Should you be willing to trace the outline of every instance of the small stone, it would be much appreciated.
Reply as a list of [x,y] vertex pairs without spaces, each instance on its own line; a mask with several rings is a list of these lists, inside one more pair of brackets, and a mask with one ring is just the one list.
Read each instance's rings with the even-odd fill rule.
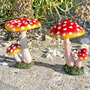
[[4,66],[8,66],[8,63],[2,62],[1,61],[0,65]]
[[83,38],[79,41],[83,44],[89,44],[90,42],[90,40],[87,38]]

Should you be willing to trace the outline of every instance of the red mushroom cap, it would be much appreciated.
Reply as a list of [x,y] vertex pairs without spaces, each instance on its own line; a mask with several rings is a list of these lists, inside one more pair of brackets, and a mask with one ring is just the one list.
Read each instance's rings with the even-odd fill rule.
[[5,26],[6,29],[13,32],[24,31],[29,30],[40,27],[41,25],[39,21],[33,19],[23,18],[22,19],[12,20],[6,23]]
[[19,52],[21,47],[19,44],[14,44],[10,45],[7,49],[6,53],[10,54],[8,55],[13,55]]
[[84,49],[81,49],[82,54],[83,53],[87,53],[88,52],[87,48],[82,48]]
[[85,34],[85,30],[79,25],[75,23],[68,20],[66,21],[65,21],[61,23],[56,24],[51,30],[50,28],[50,32],[49,32],[51,36],[65,38],[70,38],[77,37],[81,36]]
[[78,58],[82,60],[82,61],[86,61],[88,56],[88,50],[85,48],[84,48],[79,51],[78,52]]

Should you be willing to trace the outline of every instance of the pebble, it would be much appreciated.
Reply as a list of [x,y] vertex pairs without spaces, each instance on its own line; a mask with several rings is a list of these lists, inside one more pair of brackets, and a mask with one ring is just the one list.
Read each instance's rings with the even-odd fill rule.
[[83,38],[79,41],[83,44],[90,44],[90,42],[89,38]]
[[89,48],[90,46],[86,44],[82,44],[81,47],[82,48],[87,48],[89,51]]
[[0,65],[4,66],[8,66],[8,63],[4,62],[0,62]]
[[7,41],[5,42],[1,42],[1,45],[6,47],[10,46],[11,43]]
[[63,57],[64,56],[64,52],[63,54],[60,50],[56,49],[46,48],[46,49],[42,51],[44,52],[43,55],[47,58],[52,58],[53,56],[56,57],[56,56]]

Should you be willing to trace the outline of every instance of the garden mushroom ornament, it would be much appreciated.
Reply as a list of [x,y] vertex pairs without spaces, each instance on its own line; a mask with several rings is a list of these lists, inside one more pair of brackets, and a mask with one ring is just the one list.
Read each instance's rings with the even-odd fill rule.
[[78,55],[78,60],[76,60],[75,66],[79,68],[81,68],[82,65],[81,61],[86,61],[88,56],[88,50],[85,48],[81,49],[79,52],[78,50],[77,57]]
[[85,34],[85,30],[79,25],[75,23],[68,20],[66,21],[64,21],[55,25],[51,30],[50,28],[50,32],[49,32],[51,36],[53,36],[59,38],[64,38],[65,55],[66,63],[69,67],[70,65],[72,68],[75,64],[75,61],[72,55],[70,44],[71,44],[69,40],[69,38],[72,38],[81,36]]
[[30,64],[32,62],[32,58],[28,48],[27,39],[26,34],[27,30],[29,30],[37,28],[41,26],[40,22],[36,20],[27,18],[21,18],[23,19],[12,20],[8,22],[5,24],[5,28],[9,31],[13,32],[17,32],[20,31],[21,33],[20,38],[21,52],[22,57],[21,60],[22,58],[21,62],[28,64]]
[[18,44],[11,44],[7,49],[6,53],[8,53],[10,55],[14,55],[16,62],[21,62],[20,55],[18,55],[19,50],[20,52],[21,46]]

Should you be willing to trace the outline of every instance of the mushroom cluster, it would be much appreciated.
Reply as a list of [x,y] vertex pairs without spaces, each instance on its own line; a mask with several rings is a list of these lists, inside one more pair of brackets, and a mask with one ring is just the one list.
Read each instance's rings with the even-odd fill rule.
[[[13,32],[17,32],[20,31],[21,32],[20,39],[20,48],[18,48],[16,47],[18,46],[14,46],[17,44],[13,45],[10,46],[11,49],[9,50],[8,48],[9,52],[8,50],[10,56],[11,55],[12,55],[19,51],[21,48],[21,54],[19,57],[18,53],[16,58],[18,58],[19,62],[23,63],[21,62],[28,64],[32,63],[32,58],[28,48],[27,39],[26,34],[27,30],[29,30],[37,28],[41,26],[40,22],[36,20],[27,18],[21,18],[23,19],[12,20],[8,22],[5,24],[5,28],[9,31]],[[15,50],[17,48],[17,50],[16,52],[14,49],[15,47]],[[13,47],[13,50],[10,50],[12,49]]]
[[69,38],[72,38],[81,36],[85,34],[85,30],[79,25],[71,21],[67,20],[68,21],[64,21],[55,25],[56,26],[52,27],[52,30],[51,28],[49,34],[52,36],[59,38],[65,38],[64,41],[65,53],[66,63],[67,65],[72,67],[75,66],[75,61],[72,54],[70,44]]

